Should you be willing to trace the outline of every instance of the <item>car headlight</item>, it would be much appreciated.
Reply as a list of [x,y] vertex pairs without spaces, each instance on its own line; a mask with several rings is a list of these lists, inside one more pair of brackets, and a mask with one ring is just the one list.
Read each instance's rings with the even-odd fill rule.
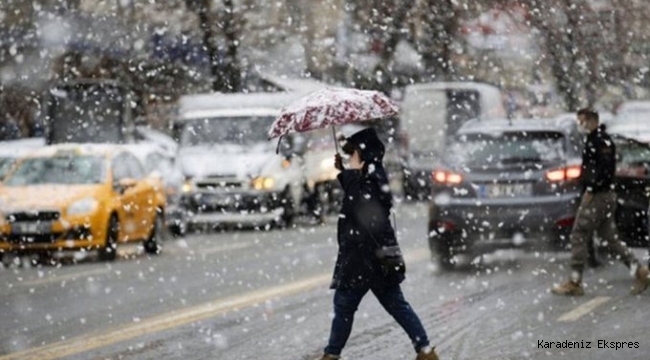
[[97,208],[98,203],[95,199],[88,197],[89,198],[84,198],[73,203],[68,207],[67,212],[68,215],[77,215],[86,214],[94,212]]
[[275,184],[275,179],[270,177],[257,177],[259,178],[254,178],[251,183],[252,187],[257,190],[269,190],[274,188]]
[[181,188],[181,190],[183,193],[187,193],[191,191],[192,191],[193,187],[192,183],[190,180],[186,180],[183,184]]
[[333,170],[335,169],[334,164],[334,160],[330,159],[322,159],[320,163],[320,168],[322,171]]

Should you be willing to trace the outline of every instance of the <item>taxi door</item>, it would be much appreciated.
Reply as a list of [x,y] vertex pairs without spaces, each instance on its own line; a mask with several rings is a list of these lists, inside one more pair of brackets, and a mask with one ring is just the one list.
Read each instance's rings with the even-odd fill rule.
[[117,212],[120,226],[119,242],[124,242],[142,238],[143,231],[138,225],[141,220],[139,209],[141,201],[138,199],[141,195],[137,188],[137,180],[133,178],[133,174],[129,165],[128,157],[126,153],[121,153],[113,158],[112,164],[113,182],[113,190],[118,198]]
[[149,235],[154,224],[156,213],[155,191],[154,184],[145,176],[145,172],[141,163],[135,156],[130,153],[124,153],[123,160],[128,168],[131,179],[136,180],[133,186],[130,190],[133,196],[132,200],[134,209],[133,217],[135,224],[135,228],[133,233],[135,238],[140,239],[146,239]]

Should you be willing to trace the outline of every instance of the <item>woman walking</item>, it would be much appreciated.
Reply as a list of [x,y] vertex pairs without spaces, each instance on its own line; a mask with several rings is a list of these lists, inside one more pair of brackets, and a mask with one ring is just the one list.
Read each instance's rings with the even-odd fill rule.
[[374,129],[368,128],[358,132],[346,139],[343,151],[350,156],[348,168],[344,169],[341,157],[337,154],[335,158],[335,166],[340,171],[338,178],[344,192],[342,207],[338,220],[337,237],[339,249],[331,286],[335,290],[334,299],[334,316],[328,344],[325,348],[321,360],[338,359],[351,333],[355,313],[361,300],[370,290],[383,307],[399,324],[409,336],[417,354],[416,360],[439,360],[434,350],[431,346],[426,332],[420,320],[402,294],[400,284],[404,279],[404,271],[387,271],[376,256],[377,249],[381,246],[397,245],[395,233],[390,221],[390,211],[392,207],[392,195],[390,191],[387,175],[382,163],[385,149]]

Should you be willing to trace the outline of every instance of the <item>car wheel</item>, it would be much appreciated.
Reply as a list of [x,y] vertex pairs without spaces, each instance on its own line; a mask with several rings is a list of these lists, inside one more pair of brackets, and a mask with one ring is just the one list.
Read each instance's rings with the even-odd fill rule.
[[316,185],[315,190],[315,200],[316,204],[315,209],[313,213],[317,220],[323,223],[325,220],[326,215],[330,213],[331,209],[331,203],[330,192],[328,191],[328,187],[326,183],[321,183]]
[[144,249],[147,254],[152,254],[156,255],[160,253],[162,249],[161,243],[163,238],[164,226],[164,222],[163,217],[160,210],[158,210],[155,217],[150,236],[144,242]]
[[182,225],[180,224],[174,224],[169,226],[169,230],[172,235],[172,236],[177,237],[183,236],[184,235],[186,231]]
[[[453,260],[454,253],[451,246],[451,234],[440,234],[440,235],[429,236],[429,245],[431,253],[432,260],[439,265],[442,270],[449,271],[454,270],[456,265],[454,259]],[[430,234],[433,232],[430,230]]]
[[99,256],[100,260],[109,261],[113,261],[116,259],[117,251],[117,247],[119,232],[119,222],[116,215],[111,215],[108,225],[106,233],[106,238],[105,243],[103,247],[99,249]]

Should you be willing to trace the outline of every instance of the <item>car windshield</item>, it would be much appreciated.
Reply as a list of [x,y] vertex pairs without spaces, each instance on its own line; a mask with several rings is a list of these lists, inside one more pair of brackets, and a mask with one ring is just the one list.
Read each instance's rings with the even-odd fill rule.
[[266,116],[255,117],[253,116],[240,116],[238,117],[222,117],[199,119],[186,124],[183,129],[181,137],[181,144],[187,146],[221,144],[226,143],[226,144],[249,145],[268,141],[268,130],[274,121],[274,117]]
[[15,158],[7,157],[0,157],[0,179],[4,178],[11,169],[16,160]]
[[514,164],[548,162],[563,159],[565,155],[563,134],[558,132],[505,132],[497,135],[484,133],[465,134],[457,136],[450,149],[446,159],[452,163],[473,166],[505,165]]
[[96,156],[79,156],[65,157],[59,156],[57,157],[43,157],[27,158],[17,164],[16,168],[5,181],[4,185],[11,186],[39,185],[46,184],[94,184],[102,182],[105,175],[103,158]]

